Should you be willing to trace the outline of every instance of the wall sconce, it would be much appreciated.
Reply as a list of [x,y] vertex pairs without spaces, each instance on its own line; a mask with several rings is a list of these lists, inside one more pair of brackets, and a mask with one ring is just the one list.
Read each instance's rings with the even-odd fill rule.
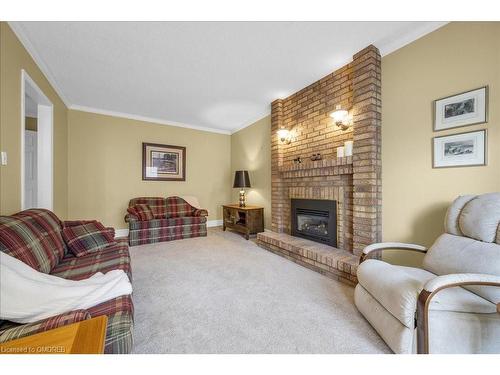
[[340,128],[344,131],[348,129],[350,127],[351,123],[348,112],[347,110],[341,108],[341,105],[337,105],[335,111],[330,114],[330,117],[332,117],[336,126]]
[[290,131],[284,128],[280,128],[277,132],[278,137],[281,143],[287,144],[287,145],[291,143],[292,139],[292,135]]

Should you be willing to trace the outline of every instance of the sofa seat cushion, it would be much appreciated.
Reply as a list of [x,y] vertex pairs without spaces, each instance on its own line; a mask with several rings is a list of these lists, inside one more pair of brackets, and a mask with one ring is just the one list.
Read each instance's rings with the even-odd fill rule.
[[155,219],[147,221],[138,221],[130,223],[130,229],[135,230],[149,229],[156,228],[177,227],[186,225],[203,224],[207,222],[207,218],[203,216],[192,216],[190,217],[181,217],[165,219]]
[[55,214],[45,209],[32,209],[23,211],[11,216],[0,216],[0,250],[13,257],[24,262],[33,268],[41,272],[48,273],[56,266],[63,257],[65,252],[65,246],[61,234],[62,228],[61,223]]
[[99,251],[80,257],[76,257],[71,255],[66,256],[52,271],[51,274],[57,276],[67,279],[74,280],[79,280],[87,278],[98,272],[106,273],[112,270],[119,269],[123,270],[128,276],[131,281],[132,279],[129,250],[128,251],[127,239],[117,240],[116,244]]
[[[403,324],[409,328],[413,329],[418,296],[425,283],[437,276],[432,273],[422,269],[392,265],[382,261],[369,259],[363,262],[358,268],[357,275],[359,284],[389,312]],[[431,301],[430,309],[435,310],[478,313],[493,313],[497,310],[494,304],[463,288],[457,287],[443,290],[437,293]]]

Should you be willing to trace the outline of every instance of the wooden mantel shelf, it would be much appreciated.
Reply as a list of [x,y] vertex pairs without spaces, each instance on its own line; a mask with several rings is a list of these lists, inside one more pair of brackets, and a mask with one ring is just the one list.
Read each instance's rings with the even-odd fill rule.
[[285,179],[300,178],[333,175],[346,175],[353,174],[352,157],[348,157],[329,159],[325,159],[317,161],[305,161],[301,163],[288,163],[280,167],[279,170],[281,177]]
[[301,163],[288,163],[283,165],[279,167],[279,172],[285,172],[305,170],[327,168],[342,166],[352,166],[352,156],[347,156],[349,157],[335,158],[324,159],[317,161],[305,161]]

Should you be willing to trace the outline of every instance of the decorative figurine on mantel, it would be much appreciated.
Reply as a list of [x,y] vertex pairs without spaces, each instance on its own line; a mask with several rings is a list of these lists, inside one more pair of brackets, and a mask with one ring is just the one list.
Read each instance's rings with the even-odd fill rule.
[[320,153],[315,153],[317,154],[313,154],[310,158],[311,161],[317,161],[322,159],[322,157]]

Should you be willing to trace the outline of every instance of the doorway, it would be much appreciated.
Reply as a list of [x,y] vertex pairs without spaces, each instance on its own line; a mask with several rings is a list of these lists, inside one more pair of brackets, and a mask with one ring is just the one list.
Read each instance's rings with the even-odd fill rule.
[[53,209],[53,107],[52,103],[26,72],[22,69],[21,80],[21,205],[22,209],[39,208]]

